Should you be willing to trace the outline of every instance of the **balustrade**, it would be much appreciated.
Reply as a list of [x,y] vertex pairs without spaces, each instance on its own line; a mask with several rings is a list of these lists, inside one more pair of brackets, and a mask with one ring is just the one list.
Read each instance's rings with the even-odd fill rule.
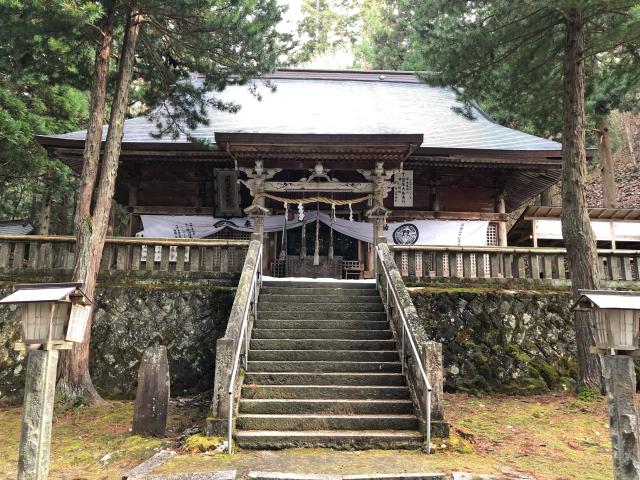
[[[394,253],[396,264],[400,266],[402,277],[419,279],[436,278],[494,279],[496,278],[540,280],[570,280],[571,276],[566,257],[566,250],[561,248],[482,247],[451,247],[443,246],[395,245],[390,247]],[[603,281],[635,281],[639,280],[640,251],[632,250],[598,250],[598,267]]]
[[[226,272],[237,273],[241,271],[249,242],[242,240],[169,239],[117,237],[108,237],[105,243],[100,269],[101,273],[124,271]],[[7,272],[19,270],[73,270],[75,258],[75,237],[67,236],[0,236],[0,272]]]

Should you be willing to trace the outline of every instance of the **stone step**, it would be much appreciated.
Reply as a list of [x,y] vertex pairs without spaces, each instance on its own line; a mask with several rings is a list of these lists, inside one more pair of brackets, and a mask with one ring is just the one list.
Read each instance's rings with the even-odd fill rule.
[[[482,475],[478,476],[471,474],[462,473],[459,477],[457,473],[453,473],[453,479],[450,474],[442,473],[395,473],[391,474],[377,473],[372,473],[349,475],[309,474],[303,474],[291,472],[255,471],[251,471],[248,476],[248,480],[451,480],[505,480],[505,477],[499,477]],[[235,476],[235,471],[231,471]]]
[[333,372],[318,373],[314,372],[252,372],[244,374],[244,385],[258,384],[261,385],[371,385],[394,386],[406,386],[406,380],[403,374],[399,373],[373,373],[351,372],[347,373]]
[[241,448],[250,449],[276,449],[302,447],[323,447],[352,450],[367,449],[416,449],[421,447],[424,441],[423,436],[419,431],[403,430],[396,431],[392,430],[350,430],[284,431],[252,430],[238,430],[236,434],[236,442]]
[[365,296],[352,294],[348,291],[341,295],[334,294],[321,296],[296,294],[264,294],[262,291],[259,298],[260,303],[284,303],[293,306],[303,304],[328,304],[361,303],[382,304],[380,297],[376,295]]
[[250,414],[309,414],[313,413],[318,414],[326,413],[339,414],[414,414],[414,409],[412,401],[407,399],[369,399],[365,400],[351,399],[241,399],[240,404],[240,412]]
[[418,430],[418,421],[415,415],[409,414],[370,414],[366,415],[352,414],[319,415],[315,414],[248,414],[242,413],[237,416],[237,428],[244,430],[280,430],[284,429],[292,431],[317,430],[367,430],[371,429]]
[[245,385],[242,386],[241,399],[255,399],[259,398],[266,399],[356,399],[409,399],[409,388],[405,386],[363,386],[341,385]]
[[267,301],[260,299],[258,303],[258,317],[261,313],[274,311],[281,312],[331,312],[333,318],[333,313],[352,312],[384,312],[384,305],[380,302],[367,302],[335,303],[328,303],[276,302]]
[[359,350],[363,351],[372,350],[392,350],[396,348],[395,340],[391,339],[385,340],[363,340],[339,339],[255,339],[254,335],[250,342],[251,355],[252,351],[265,350]]
[[341,281],[331,282],[305,281],[263,281],[263,287],[301,288],[349,289],[360,289],[377,290],[374,282]]
[[276,287],[266,286],[264,283],[259,295],[269,295],[273,294],[290,295],[299,295],[323,297],[349,295],[373,297],[379,298],[379,294],[377,290],[372,288],[332,288],[310,287]]
[[251,357],[251,352],[250,352],[247,372],[340,372],[347,373],[362,372],[397,373],[401,372],[401,365],[399,361],[393,362],[365,362],[343,361],[280,361],[276,362],[270,361],[257,361]]
[[[269,329],[265,328],[254,328],[252,332],[252,340],[281,339],[338,339],[361,340],[386,340],[394,338],[390,329],[334,329],[312,328],[273,328]],[[275,320],[269,322],[279,322]]]
[[278,362],[281,361],[341,361],[364,362],[386,362],[399,360],[399,355],[397,350],[250,350],[249,355],[249,360]]
[[[382,322],[388,327],[388,321],[384,312],[364,312],[360,311],[348,312],[330,312],[330,315],[326,312],[304,311],[290,311],[264,311],[258,312],[258,321],[263,320],[302,320],[315,322],[318,321],[336,321],[341,320],[373,321]],[[358,328],[356,327],[343,327],[346,328]],[[323,327],[326,328],[333,328],[331,327]],[[336,325],[340,325],[338,322]]]
[[291,328],[300,329],[298,328],[309,329],[317,328],[324,329],[331,329],[336,328],[340,329],[361,330],[389,330],[389,322],[385,321],[365,320],[275,320],[267,320],[259,317],[254,324],[254,328]]

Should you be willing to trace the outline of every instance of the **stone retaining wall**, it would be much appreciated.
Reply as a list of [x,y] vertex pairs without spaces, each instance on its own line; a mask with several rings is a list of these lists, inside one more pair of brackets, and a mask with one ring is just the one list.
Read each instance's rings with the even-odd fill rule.
[[[517,291],[444,286],[410,289],[411,296],[429,337],[443,344],[446,391],[530,393],[573,387],[576,372],[574,335],[569,310],[572,298],[568,293],[555,291]],[[224,335],[235,290],[226,286],[197,284],[142,284],[132,282],[131,286],[103,286],[98,289],[91,352],[91,374],[98,389],[107,398],[132,398],[135,392],[138,365],[144,349],[154,343],[168,346],[173,396],[212,388],[216,340]],[[23,357],[12,350],[12,345],[18,338],[15,308],[3,305],[0,309],[0,402],[20,398],[24,375]],[[0,296],[10,293],[10,286],[0,284]]]
[[[235,290],[229,287],[201,285],[150,285],[138,284],[125,287],[115,286],[98,287],[92,337],[90,364],[91,374],[97,389],[107,398],[134,398],[137,379],[137,370],[144,351],[150,345],[159,344],[167,346],[171,373],[171,392],[173,396],[193,391],[201,391],[212,388],[213,382],[216,339],[224,334]],[[18,326],[15,306],[1,306],[0,311],[0,402],[19,400],[24,380],[24,357],[12,349],[13,342],[18,340]],[[4,296],[11,291],[10,286],[0,287],[0,296]]]
[[536,393],[552,390],[568,389],[574,387],[577,370],[575,359],[575,339],[570,311],[571,296],[568,292],[550,291],[535,292],[531,291],[488,290],[442,287],[444,288],[411,288],[412,299],[432,340],[442,342],[445,372],[445,390],[474,392],[487,391],[509,393]]

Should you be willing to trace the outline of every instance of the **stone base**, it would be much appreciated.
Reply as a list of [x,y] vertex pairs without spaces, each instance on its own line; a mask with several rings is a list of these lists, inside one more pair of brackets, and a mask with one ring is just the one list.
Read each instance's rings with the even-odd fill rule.
[[227,431],[227,424],[228,420],[219,418],[211,417],[207,417],[205,425],[205,434],[208,436],[221,436],[226,437],[228,432]]

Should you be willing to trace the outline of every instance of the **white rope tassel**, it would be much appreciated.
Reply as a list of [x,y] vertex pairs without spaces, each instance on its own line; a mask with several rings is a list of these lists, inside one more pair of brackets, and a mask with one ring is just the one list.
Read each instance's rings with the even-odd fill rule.
[[301,203],[299,203],[297,209],[298,207],[298,219],[301,223],[304,220],[305,216],[304,209],[304,205]]
[[354,221],[353,216],[352,204],[350,203],[348,204],[349,208],[349,221],[353,222]]

